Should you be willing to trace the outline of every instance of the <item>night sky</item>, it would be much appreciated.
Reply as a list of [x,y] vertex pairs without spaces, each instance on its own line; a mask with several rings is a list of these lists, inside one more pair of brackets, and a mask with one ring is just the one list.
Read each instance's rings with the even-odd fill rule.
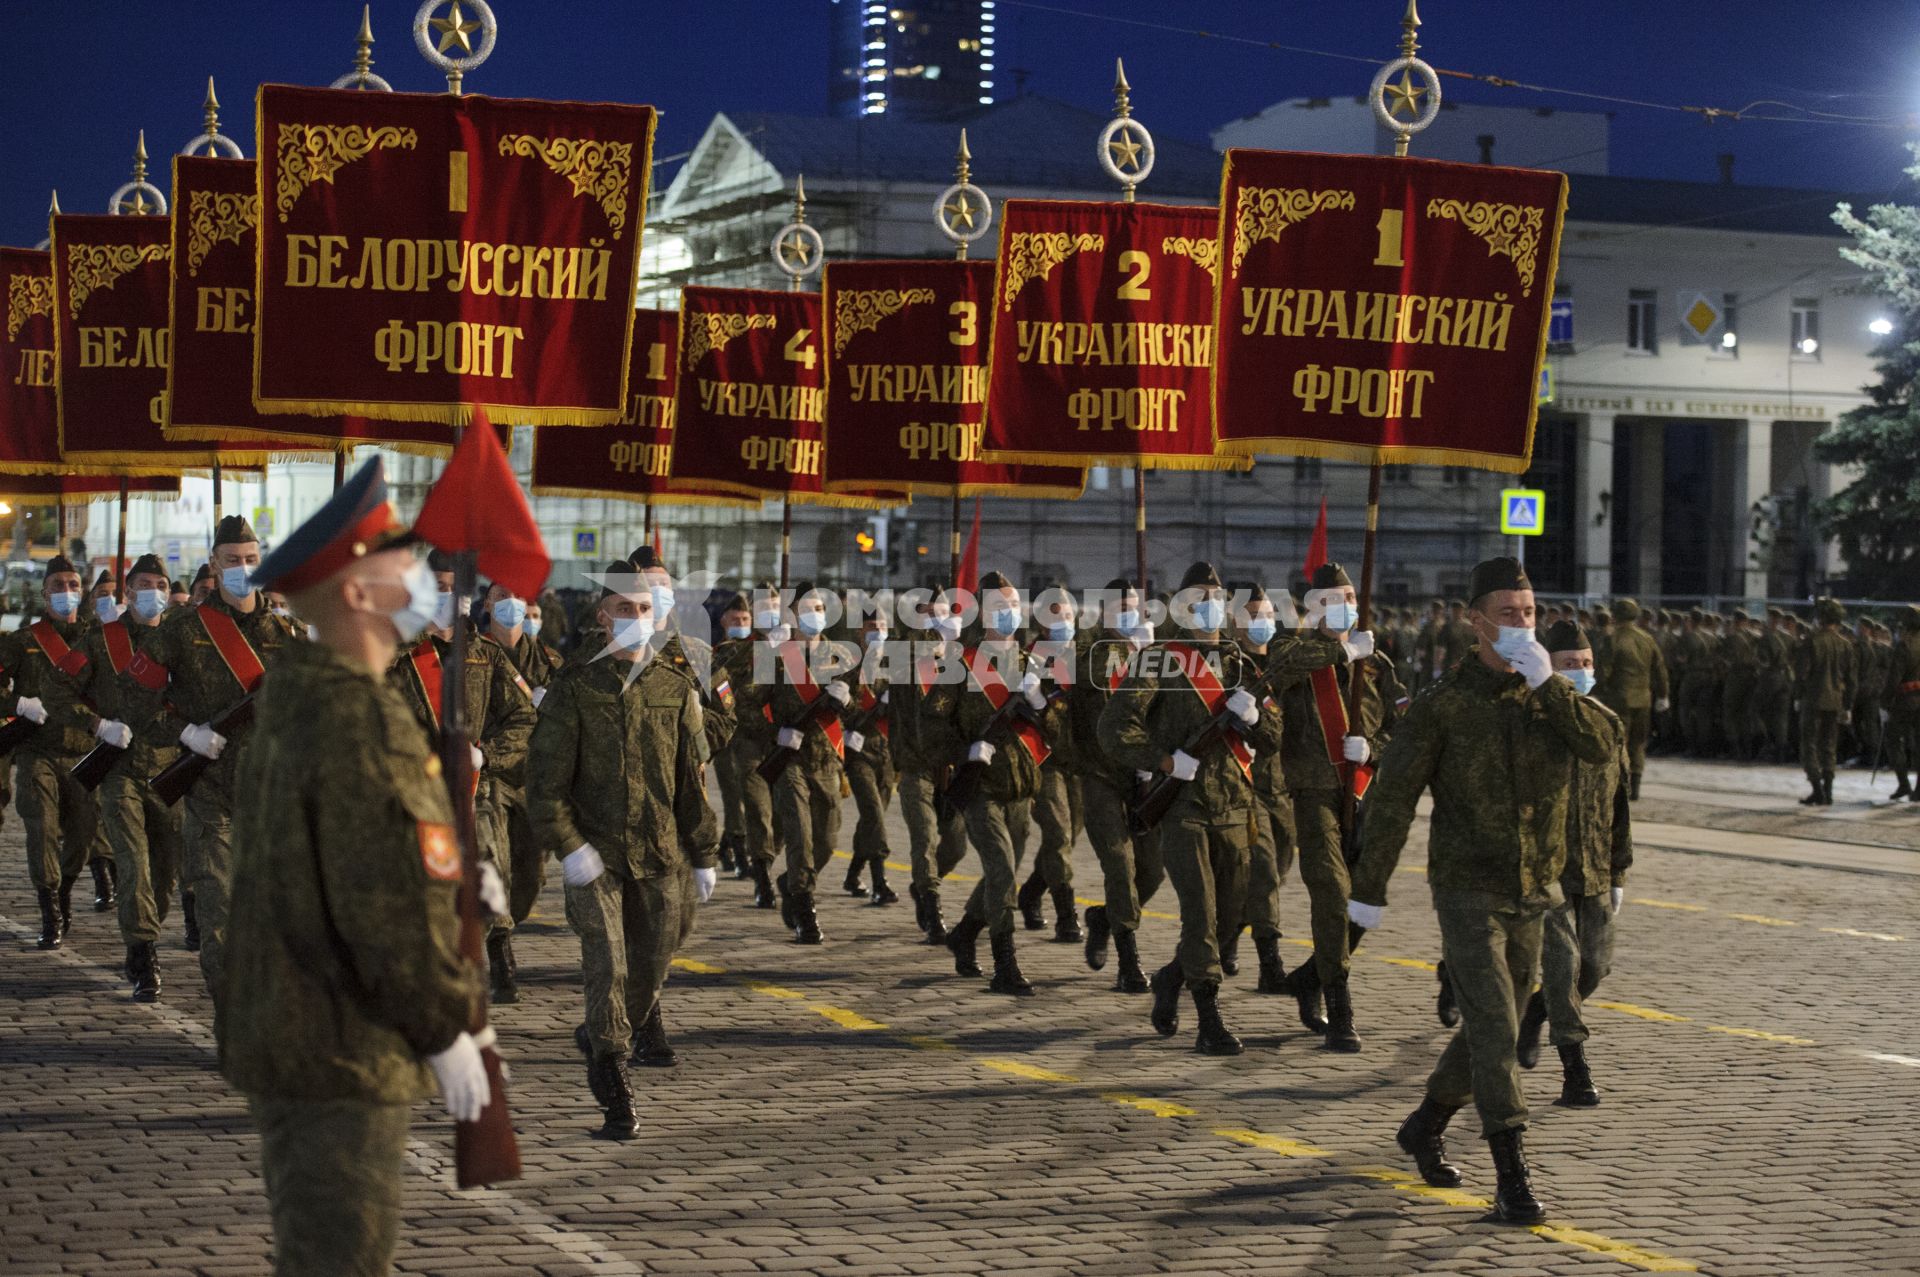
[[[197,132],[206,75],[217,77],[231,131],[251,153],[252,89],[263,80],[320,85],[349,69],[360,5],[349,0],[145,0],[141,2],[10,0],[0,44],[0,116],[7,124],[0,164],[0,243],[33,244],[44,236],[48,190],[59,187],[66,211],[103,211],[108,194],[127,177],[136,129],[146,128],[157,165]],[[1762,98],[1852,116],[1904,118],[1920,112],[1920,4],[1905,0],[1422,0],[1423,54],[1437,66],[1649,101],[1737,108]],[[1059,0],[1043,9],[1000,0],[1001,85],[1024,68],[1026,91],[1106,109],[1114,55],[1125,56],[1138,115],[1160,134],[1204,140],[1211,127],[1288,97],[1359,94],[1372,73],[1363,65],[1053,12],[1071,9],[1381,59],[1392,55],[1403,0]],[[503,35],[494,57],[469,80],[471,90],[504,96],[645,102],[663,110],[658,155],[685,152],[718,110],[825,111],[828,0],[494,0]],[[1797,123],[1703,123],[1697,116],[1446,80],[1446,94],[1461,101],[1613,111],[1613,173],[1713,181],[1715,153],[1735,152],[1739,181],[1911,198],[1901,174],[1912,129]],[[376,69],[402,90],[433,91],[443,83],[411,47],[412,0],[375,2]]]

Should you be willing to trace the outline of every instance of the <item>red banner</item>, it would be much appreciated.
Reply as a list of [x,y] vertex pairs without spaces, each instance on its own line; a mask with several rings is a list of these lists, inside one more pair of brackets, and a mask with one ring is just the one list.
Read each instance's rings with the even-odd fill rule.
[[676,374],[680,319],[676,312],[645,309],[635,312],[627,410],[620,424],[588,432],[547,427],[535,430],[532,491],[537,495],[636,500],[665,504],[759,505],[757,499],[671,482],[668,477],[674,436]]
[[1215,455],[1209,395],[1217,218],[1210,207],[1013,200],[1004,205],[992,323],[991,377],[984,454],[987,460],[1060,464],[1118,464],[1177,469],[1245,469],[1246,460]]
[[[209,443],[167,440],[162,433],[169,349],[168,302],[170,221],[164,216],[62,215],[52,218],[56,371],[60,458],[78,468],[120,474],[159,474],[207,464],[232,454]],[[264,449],[251,459],[256,465],[266,460]]]
[[4,329],[0,329],[0,473],[53,473],[65,468],[60,460],[55,375],[54,305],[51,254],[45,251],[0,247],[0,280],[4,280],[6,316]]
[[625,412],[628,349],[656,117],[650,107],[266,86],[259,94],[261,240],[253,394],[261,411],[467,424],[476,404],[498,425],[610,425]]
[[412,452],[443,454],[452,447],[452,428],[442,423],[374,421],[361,417],[267,416],[256,411],[251,394],[250,370],[254,337],[254,291],[257,269],[259,196],[256,161],[182,156],[173,160],[173,213],[168,394],[163,432],[171,440],[220,440],[251,443],[250,454],[342,449],[378,443]]
[[823,490],[824,412],[823,307],[817,293],[692,287],[683,289],[671,480],[753,498],[781,497],[796,503],[876,509],[903,502],[904,495],[869,493],[828,494]]
[[[0,474],[0,499],[14,504],[47,505],[60,501],[70,504],[98,501],[117,500],[123,480],[117,477],[44,474]],[[171,501],[179,499],[181,488],[180,475],[130,477],[124,480],[130,497]]]
[[988,376],[986,332],[996,270],[992,261],[898,261],[837,262],[826,267],[822,302],[828,319],[825,488],[830,492],[882,489],[943,496],[1007,495],[1077,499],[1086,483],[1083,468],[990,463],[980,458]]
[[1234,150],[1227,152],[1219,237],[1228,254],[1219,295],[1219,341],[1214,400],[1220,448],[1238,454],[1303,454],[1383,464],[1445,464],[1519,473],[1528,468],[1566,193],[1566,178],[1559,173],[1401,158]]

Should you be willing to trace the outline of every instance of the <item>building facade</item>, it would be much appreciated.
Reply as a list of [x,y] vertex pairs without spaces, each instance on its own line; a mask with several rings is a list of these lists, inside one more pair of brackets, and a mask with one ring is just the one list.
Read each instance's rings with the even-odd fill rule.
[[996,0],[830,0],[828,110],[840,117],[889,115],[910,120],[939,120],[996,102],[1000,80]]

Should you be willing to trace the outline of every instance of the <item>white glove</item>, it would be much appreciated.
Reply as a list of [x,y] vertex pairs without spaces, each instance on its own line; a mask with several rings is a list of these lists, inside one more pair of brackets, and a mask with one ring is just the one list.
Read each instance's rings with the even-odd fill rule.
[[485,769],[485,755],[477,745],[470,744],[473,771],[477,774]]
[[38,724],[44,724],[48,718],[41,699],[23,696],[18,699],[15,712],[17,716]]
[[885,705],[889,703],[890,689],[881,691],[878,697],[878,704]]
[[847,731],[844,740],[846,750],[855,754],[863,752],[865,740],[864,734],[856,731]]
[[1172,756],[1172,768],[1171,775],[1177,780],[1185,782],[1193,780],[1197,774],[1198,759],[1180,750],[1175,750]]
[[976,741],[969,748],[967,757],[968,761],[986,764],[991,762],[996,752],[996,747],[987,741]]
[[1366,904],[1356,900],[1350,900],[1348,904],[1348,917],[1351,922],[1365,929],[1370,930],[1377,928],[1383,918],[1384,906]]
[[1353,631],[1342,642],[1342,646],[1351,661],[1359,661],[1371,656],[1375,650],[1374,637],[1372,631]]
[[1226,708],[1241,719],[1248,726],[1256,725],[1259,718],[1259,705],[1253,696],[1243,688],[1233,692],[1226,701]]
[[705,903],[710,900],[717,883],[717,868],[694,868],[693,879],[700,903]]
[[1030,671],[1023,676],[1018,689],[1033,709],[1038,711],[1045,709],[1046,699],[1041,689],[1041,679],[1037,673]]
[[202,723],[184,727],[179,738],[182,744],[192,751],[212,760],[218,760],[227,743],[227,738]]
[[1654,709],[1656,713],[1666,713],[1670,707],[1670,701],[1666,698],[1660,698],[1654,702]]
[[548,689],[544,687],[532,689],[532,701],[535,708],[538,709],[543,701]]
[[1155,773],[1148,771],[1140,770],[1136,770],[1135,774],[1138,782],[1150,782],[1155,778]]
[[502,917],[508,914],[508,903],[506,893],[499,873],[491,863],[482,863],[480,867],[478,895],[482,905],[493,917]]
[[133,735],[129,726],[117,720],[103,719],[95,728],[94,733],[102,742],[123,749],[128,748],[132,742]]
[[583,887],[591,884],[603,874],[605,867],[601,856],[591,844],[585,843],[563,859],[562,866],[563,879],[568,886]]
[[1620,887],[1613,887],[1610,891],[1610,909],[1612,915],[1617,916],[1624,902],[1624,889]]
[[1365,764],[1370,759],[1370,746],[1367,740],[1363,737],[1349,735],[1344,737],[1342,743],[1343,755],[1347,761],[1356,764]]
[[427,1058],[427,1062],[439,1084],[448,1114],[456,1121],[475,1122],[491,1099],[490,1089],[480,1050],[471,1034],[463,1031],[448,1048]]
[[1536,690],[1553,677],[1550,655],[1537,640],[1531,639],[1507,662],[1515,671],[1523,676],[1530,690]]
[[796,729],[783,727],[777,732],[776,743],[778,747],[786,749],[796,750],[800,749],[804,738],[802,733]]
[[851,692],[845,683],[835,681],[828,684],[825,690],[826,694],[842,706],[848,705],[851,698]]
[[1890,720],[1890,712],[1886,709],[1882,708],[1878,712],[1880,722],[1884,727]]

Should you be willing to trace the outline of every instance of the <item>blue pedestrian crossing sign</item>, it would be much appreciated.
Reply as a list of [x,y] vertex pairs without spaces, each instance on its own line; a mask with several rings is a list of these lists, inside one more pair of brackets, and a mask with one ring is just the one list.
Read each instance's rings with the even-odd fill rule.
[[1500,530],[1503,535],[1538,536],[1544,532],[1544,490],[1508,489],[1501,492],[1501,521]]

